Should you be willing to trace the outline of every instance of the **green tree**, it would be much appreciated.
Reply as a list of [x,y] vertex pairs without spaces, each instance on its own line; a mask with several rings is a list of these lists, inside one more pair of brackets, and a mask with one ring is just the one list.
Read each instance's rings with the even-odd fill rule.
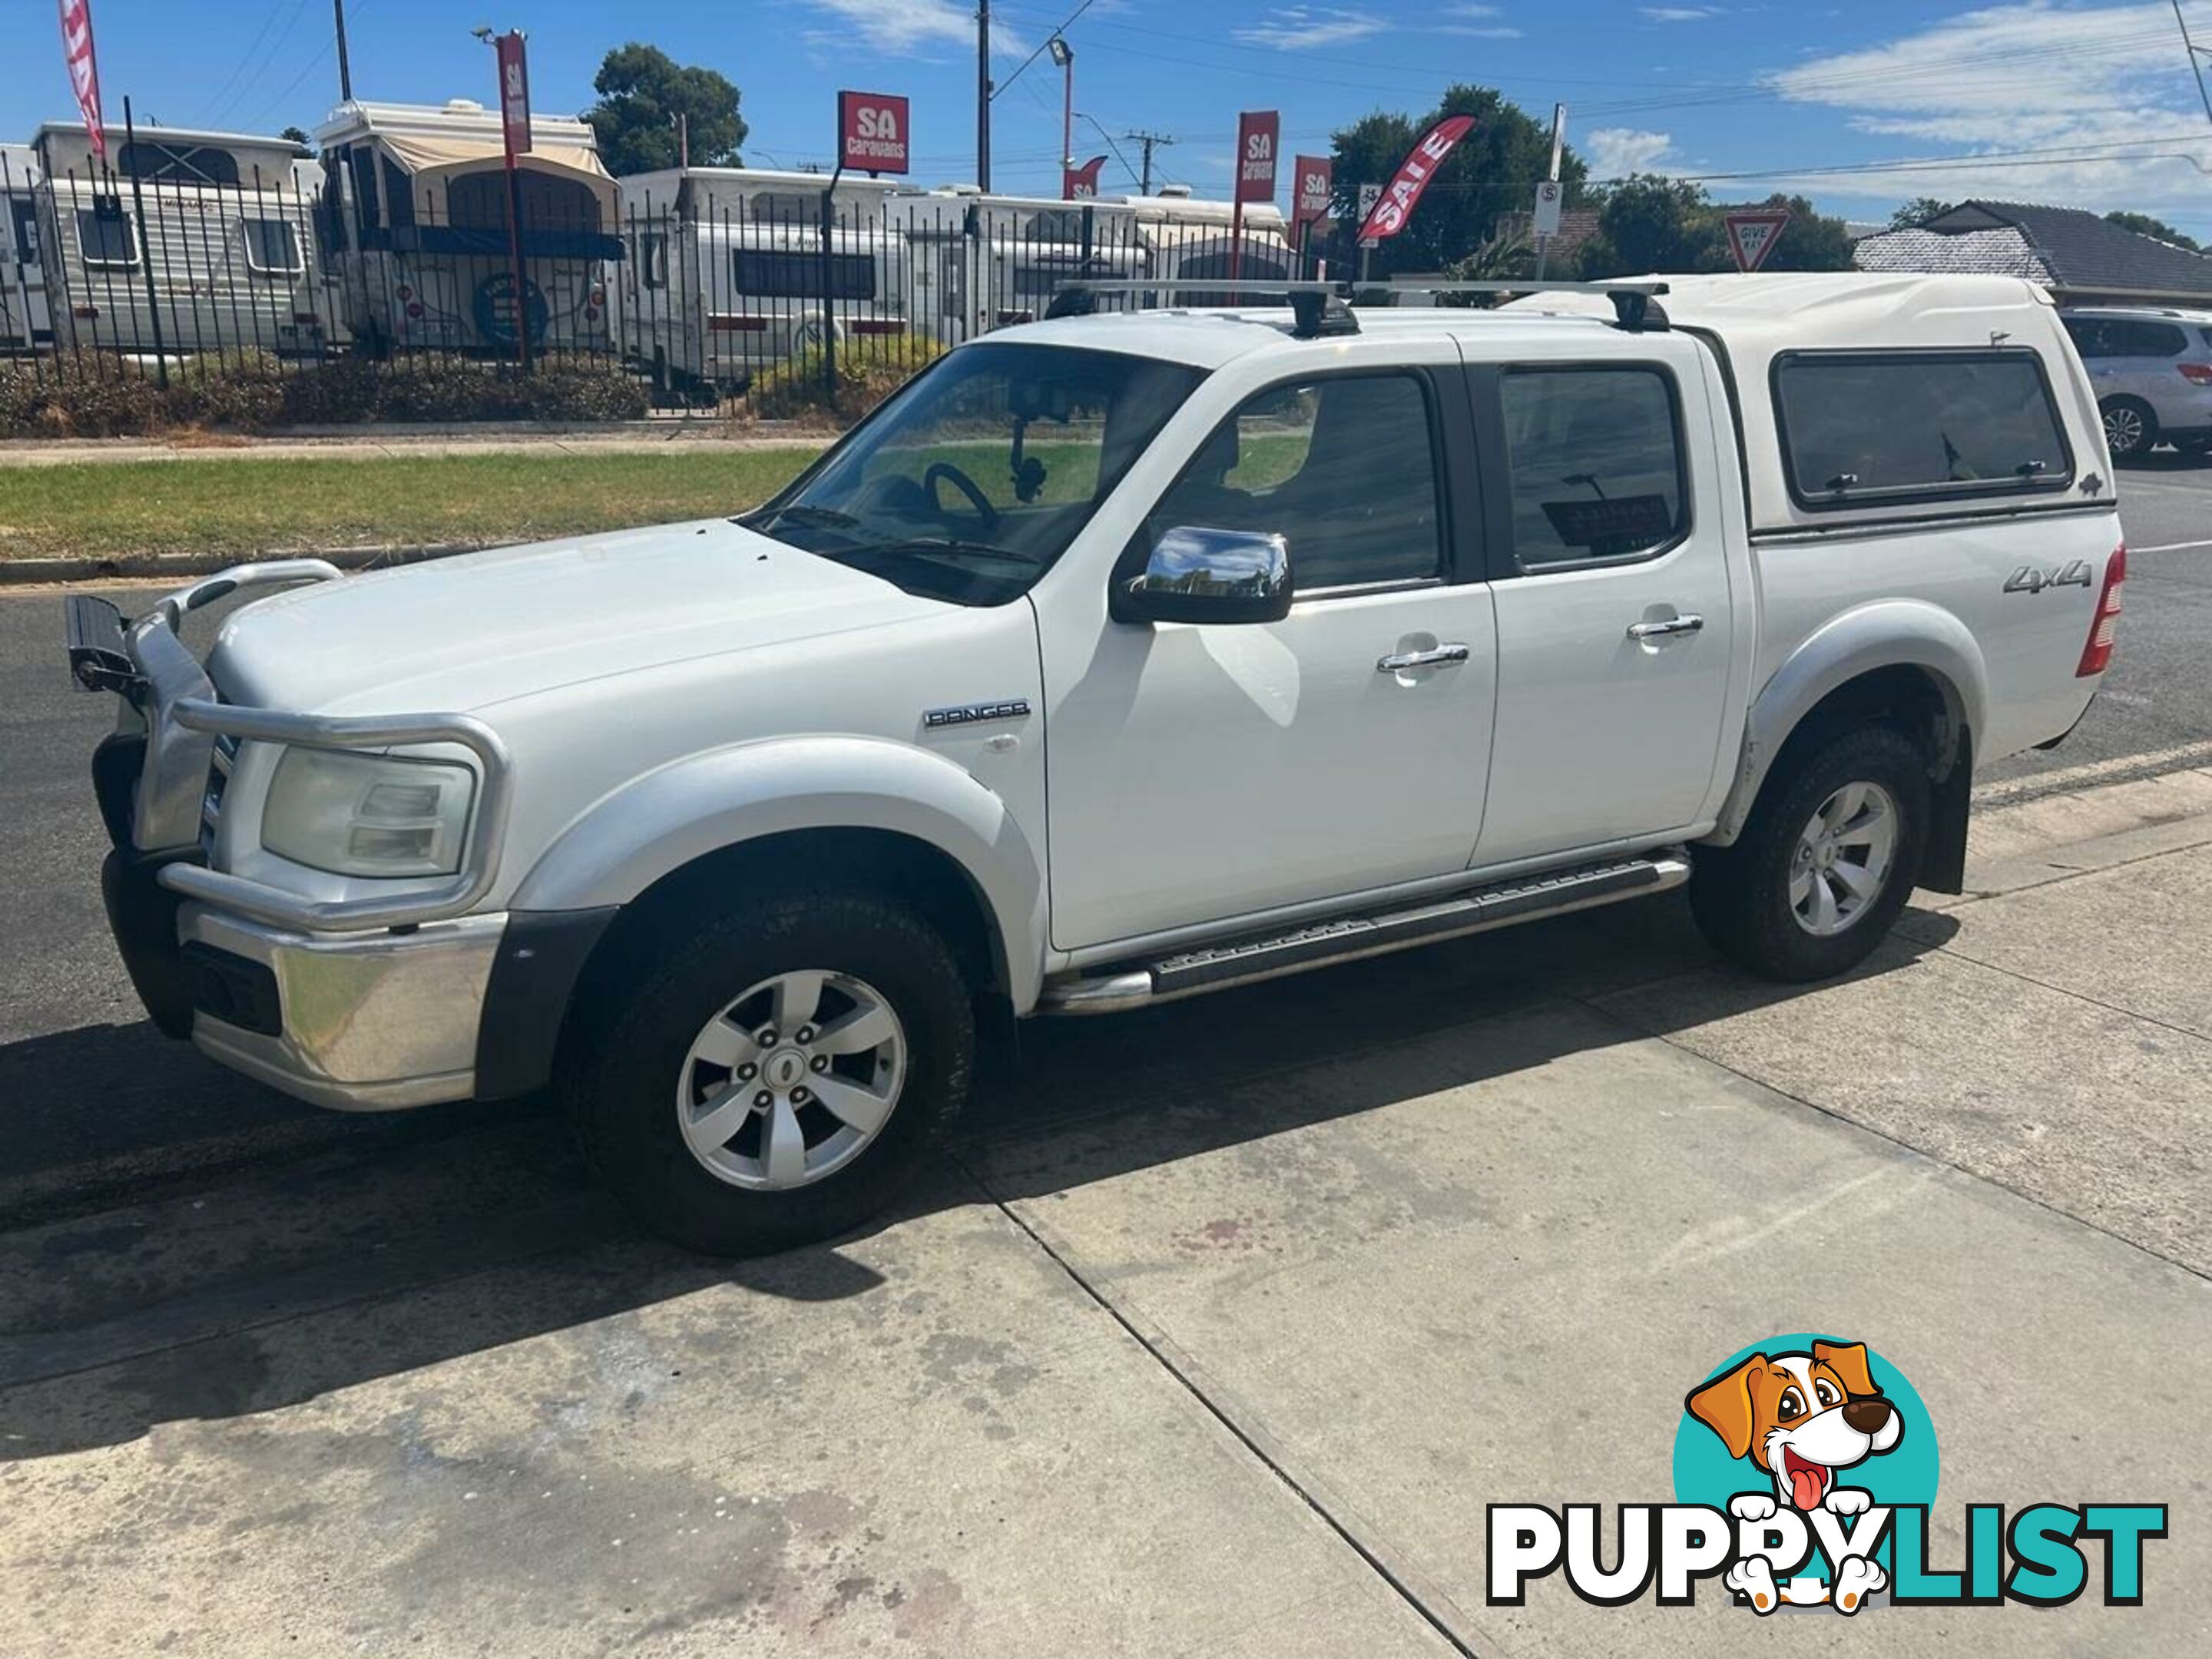
[[[1697,184],[1653,175],[1637,175],[1604,191],[1600,197],[1600,231],[1578,252],[1578,275],[1591,280],[1651,273],[1725,272],[1735,269],[1723,222],[1732,206],[1712,204]],[[1852,270],[1852,242],[1842,220],[1819,214],[1807,198],[1778,193],[1752,206],[1789,212],[1790,217],[1760,269],[1771,271],[1824,271]]]
[[1852,240],[1843,219],[1820,215],[1805,198],[1776,193],[1759,205],[1790,212],[1791,218],[1761,269],[1779,271],[1840,271],[1854,270]]
[[1923,197],[1904,203],[1893,213],[1889,228],[1893,230],[1921,228],[1929,221],[1952,210],[1954,204],[1936,198]]
[[2152,216],[2130,211],[2112,211],[2104,216],[2107,222],[2142,235],[2172,244],[2192,252],[2203,252],[2200,243]]
[[680,158],[678,117],[688,118],[689,159],[696,166],[737,166],[748,127],[740,114],[738,88],[715,70],[678,64],[659,48],[633,41],[608,52],[592,84],[600,99],[581,118],[593,129],[604,165],[617,176],[677,166]]
[[308,133],[296,125],[289,125],[281,130],[279,137],[286,140],[304,145],[311,143]]
[[[1501,216],[1531,209],[1534,184],[1547,176],[1550,151],[1550,124],[1533,118],[1491,88],[1456,83],[1447,89],[1437,107],[1416,116],[1377,111],[1333,135],[1334,216],[1339,231],[1331,258],[1357,259],[1358,203],[1362,185],[1387,185],[1407,154],[1431,124],[1449,115],[1472,114],[1477,124],[1457,144],[1429,184],[1408,225],[1374,251],[1372,270],[1377,276],[1408,270],[1435,271],[1467,258],[1492,240]],[[1570,149],[1562,157],[1565,203],[1575,204],[1588,172],[1583,161]]]

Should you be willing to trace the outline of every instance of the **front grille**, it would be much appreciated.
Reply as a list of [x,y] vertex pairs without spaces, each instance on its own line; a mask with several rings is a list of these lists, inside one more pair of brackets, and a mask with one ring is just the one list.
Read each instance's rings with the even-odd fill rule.
[[219,734],[215,739],[209,776],[202,805],[199,842],[204,852],[212,862],[222,805],[240,741],[232,734]]

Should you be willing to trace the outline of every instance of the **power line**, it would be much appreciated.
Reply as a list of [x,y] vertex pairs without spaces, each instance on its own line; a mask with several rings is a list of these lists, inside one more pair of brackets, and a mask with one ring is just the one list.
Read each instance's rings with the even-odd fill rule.
[[1082,0],[1082,3],[1031,52],[1003,82],[999,82],[990,94],[993,100],[1021,77],[1022,74],[1046,51],[1052,39],[1060,35],[1091,8],[1096,0]]

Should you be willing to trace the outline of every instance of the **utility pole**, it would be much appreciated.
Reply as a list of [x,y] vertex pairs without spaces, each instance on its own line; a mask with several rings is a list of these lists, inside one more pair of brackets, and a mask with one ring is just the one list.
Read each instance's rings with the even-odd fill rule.
[[1148,197],[1152,192],[1154,149],[1156,146],[1171,146],[1177,142],[1172,136],[1141,130],[1135,130],[1123,133],[1123,137],[1140,143],[1142,149],[1140,193]]
[[351,101],[353,96],[350,81],[349,50],[344,7],[344,0],[333,0],[336,27],[336,48],[342,101]]
[[986,194],[991,191],[991,144],[990,109],[992,93],[990,70],[990,0],[978,0],[976,173],[978,187]]
[[2212,90],[2208,90],[2200,57],[2212,55],[2212,48],[2197,48],[2191,40],[2179,0],[2173,0],[2173,7],[2191,66],[2195,76],[2209,119],[2212,119]]

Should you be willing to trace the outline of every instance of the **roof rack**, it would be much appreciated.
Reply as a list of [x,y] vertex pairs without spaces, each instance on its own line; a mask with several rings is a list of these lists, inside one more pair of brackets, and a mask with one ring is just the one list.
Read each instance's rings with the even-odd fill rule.
[[[1255,296],[1285,295],[1294,314],[1293,337],[1304,339],[1360,332],[1357,313],[1345,301],[1352,296],[1378,294],[1494,294],[1581,293],[1605,295],[1614,306],[1617,325],[1629,333],[1668,329],[1667,313],[1655,301],[1670,289],[1664,281],[1595,282],[1502,281],[1425,283],[1416,279],[1393,279],[1386,283],[1335,281],[1291,281],[1258,276],[1248,280]],[[1059,283],[1045,313],[1048,319],[1094,314],[1097,295],[1236,292],[1248,283],[1217,276],[1205,279],[1073,278]]]
[[1576,281],[1522,280],[1428,283],[1417,278],[1393,277],[1388,284],[1391,290],[1433,294],[1510,294],[1519,295],[1548,293],[1595,294],[1607,297],[1614,307],[1618,326],[1629,332],[1665,331],[1669,325],[1666,312],[1654,301],[1671,290],[1665,281]]

